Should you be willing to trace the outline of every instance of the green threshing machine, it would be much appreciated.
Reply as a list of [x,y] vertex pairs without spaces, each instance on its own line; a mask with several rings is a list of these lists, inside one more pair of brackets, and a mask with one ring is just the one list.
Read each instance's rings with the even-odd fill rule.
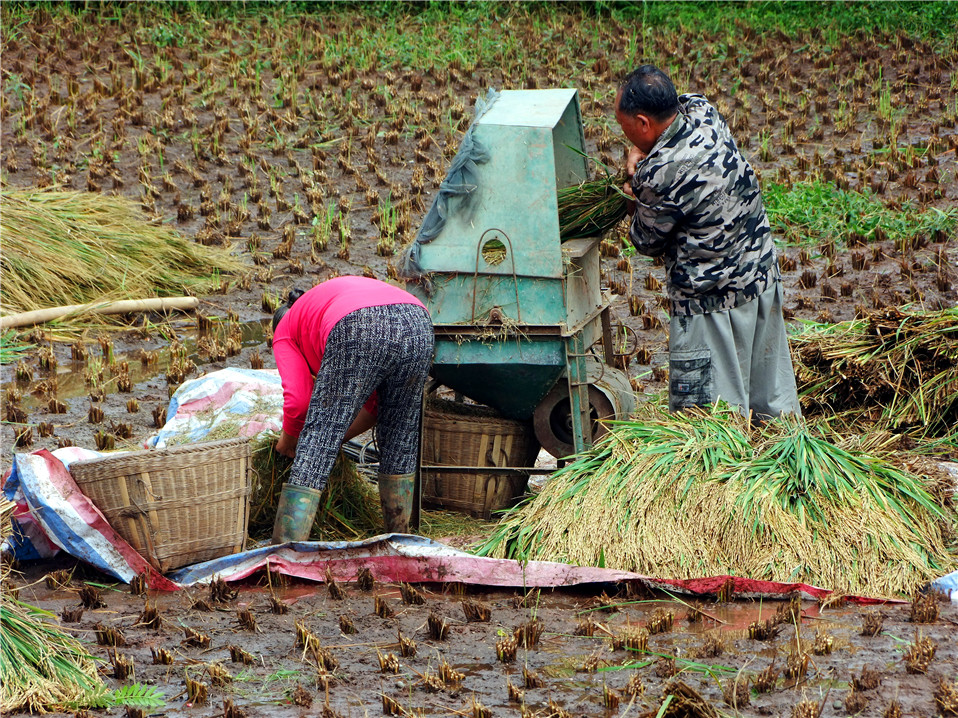
[[485,151],[481,161],[470,166],[472,183],[467,209],[461,198],[453,197],[444,213],[445,223],[433,239],[418,246],[420,271],[429,282],[409,286],[430,310],[437,334],[433,377],[446,386],[513,419],[532,420],[537,439],[544,448],[559,459],[584,449],[603,432],[599,419],[622,418],[633,410],[636,402],[627,375],[615,367],[609,302],[600,286],[599,237],[561,242],[557,191],[584,182],[589,174],[578,97],[574,89],[503,91],[470,127],[471,140]]

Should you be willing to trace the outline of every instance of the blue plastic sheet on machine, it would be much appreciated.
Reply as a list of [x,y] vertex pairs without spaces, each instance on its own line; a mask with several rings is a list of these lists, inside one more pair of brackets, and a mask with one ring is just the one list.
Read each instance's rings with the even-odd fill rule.
[[456,210],[467,212],[471,210],[471,199],[477,186],[476,165],[489,161],[489,152],[475,137],[475,124],[492,106],[499,96],[498,92],[489,87],[486,98],[477,98],[474,117],[466,133],[431,206],[424,219],[416,238],[404,256],[402,270],[405,277],[425,279],[421,263],[421,245],[429,243],[440,234],[452,209],[451,201],[455,198],[460,198]]

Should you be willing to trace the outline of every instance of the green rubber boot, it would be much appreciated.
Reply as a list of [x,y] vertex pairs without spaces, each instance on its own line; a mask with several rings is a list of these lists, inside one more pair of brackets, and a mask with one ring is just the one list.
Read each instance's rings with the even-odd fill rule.
[[291,541],[303,541],[308,540],[311,528],[317,511],[320,498],[322,492],[312,488],[284,483],[282,489],[278,503],[272,539],[272,544],[279,544]]
[[386,532],[391,533],[408,533],[412,510],[415,479],[416,474],[412,473],[396,475],[378,474],[378,481],[379,490]]

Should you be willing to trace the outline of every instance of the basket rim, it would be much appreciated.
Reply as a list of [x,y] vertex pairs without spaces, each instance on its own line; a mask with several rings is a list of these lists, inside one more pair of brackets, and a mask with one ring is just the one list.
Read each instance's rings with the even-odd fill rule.
[[71,462],[68,468],[72,474],[75,468],[81,469],[94,466],[99,467],[130,464],[135,465],[148,459],[153,460],[179,456],[186,457],[192,454],[203,454],[218,450],[224,451],[233,448],[249,447],[250,442],[249,438],[241,437],[190,444],[186,444],[167,448],[138,450],[119,453],[109,454],[103,456]]
[[424,411],[424,417],[441,420],[447,424],[462,423],[472,425],[480,425],[503,426],[519,428],[526,428],[532,420],[520,420],[497,415],[493,416],[480,416],[463,414],[434,408],[427,405]]

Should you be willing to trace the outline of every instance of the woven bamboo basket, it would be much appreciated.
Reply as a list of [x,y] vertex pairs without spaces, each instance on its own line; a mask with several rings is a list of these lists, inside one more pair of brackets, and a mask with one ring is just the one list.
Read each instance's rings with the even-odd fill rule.
[[489,407],[469,405],[442,399],[430,399],[426,405],[423,428],[422,477],[423,483],[422,498],[425,506],[450,509],[489,519],[492,513],[515,505],[527,488],[528,474],[494,472],[464,473],[429,471],[429,465],[485,467],[529,467],[538,455],[539,448],[530,423],[504,418]]
[[104,515],[114,529],[153,566],[161,572],[239,552],[245,548],[251,486],[249,440],[229,439],[167,449],[140,451],[70,464],[70,471],[78,485]]

